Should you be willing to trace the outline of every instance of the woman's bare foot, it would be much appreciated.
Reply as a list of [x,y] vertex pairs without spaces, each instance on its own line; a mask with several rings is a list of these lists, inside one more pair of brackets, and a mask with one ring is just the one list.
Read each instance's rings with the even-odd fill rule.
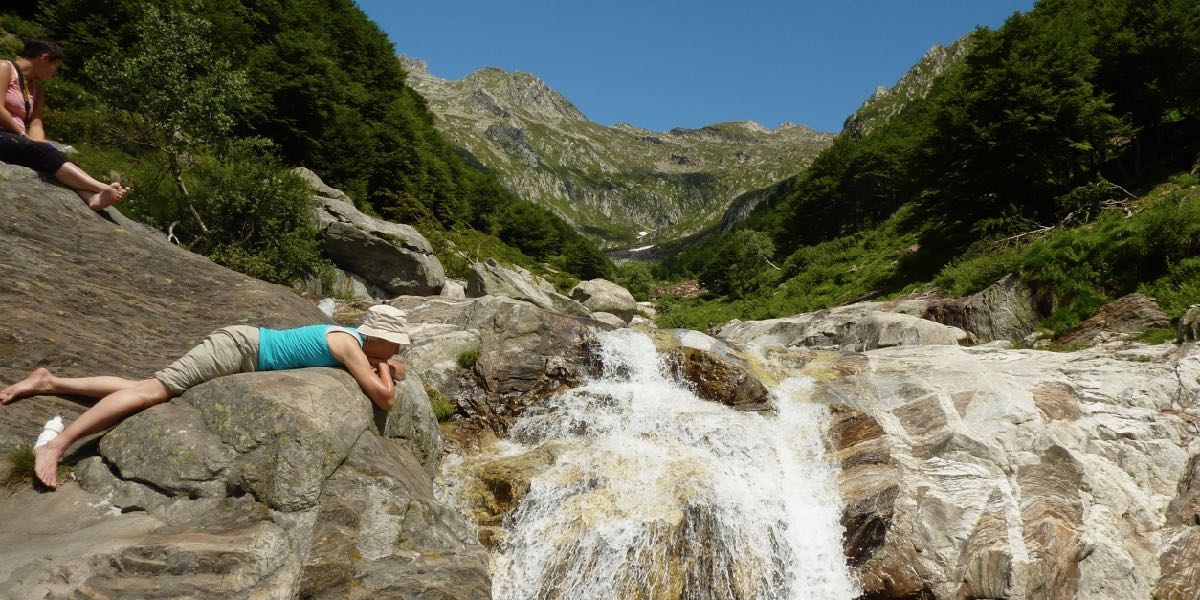
[[101,192],[93,192],[79,191],[78,193],[92,210],[99,211],[123,201],[132,188],[125,188],[118,182],[114,182]]
[[49,392],[52,375],[50,371],[42,366],[32,372],[27,378],[0,391],[0,404],[7,404],[24,397]]
[[53,489],[57,487],[57,478],[58,464],[63,451],[54,441],[33,449],[35,461],[34,471],[39,480],[48,487]]

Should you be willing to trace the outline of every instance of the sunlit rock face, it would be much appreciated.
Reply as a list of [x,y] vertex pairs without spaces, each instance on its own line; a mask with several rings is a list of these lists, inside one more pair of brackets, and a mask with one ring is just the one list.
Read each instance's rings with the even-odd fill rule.
[[816,379],[812,401],[832,407],[832,422],[826,438],[830,455],[842,468],[836,480],[843,501],[846,555],[863,587],[874,598],[1085,598],[1195,597],[1198,572],[1191,543],[1197,537],[1196,466],[1200,450],[1196,426],[1200,419],[1200,355],[1193,346],[1110,346],[1069,353],[932,345],[878,349],[855,355],[777,348],[767,351]]

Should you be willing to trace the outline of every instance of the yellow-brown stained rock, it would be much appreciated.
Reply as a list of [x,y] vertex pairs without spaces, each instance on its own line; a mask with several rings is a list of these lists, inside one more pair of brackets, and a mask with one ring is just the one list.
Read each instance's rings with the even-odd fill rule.
[[1077,394],[1071,386],[1058,382],[1047,382],[1033,389],[1032,393],[1035,404],[1048,420],[1056,420],[1075,421],[1082,416]]
[[1083,556],[1082,523],[1083,509],[1079,494],[1082,472],[1076,460],[1064,449],[1058,446],[1051,446],[1037,464],[1020,467],[1017,478],[1021,491],[1021,513],[1023,524],[1023,536],[1031,564],[1027,568],[1025,596],[1028,600],[1074,600],[1080,575],[1079,562]]

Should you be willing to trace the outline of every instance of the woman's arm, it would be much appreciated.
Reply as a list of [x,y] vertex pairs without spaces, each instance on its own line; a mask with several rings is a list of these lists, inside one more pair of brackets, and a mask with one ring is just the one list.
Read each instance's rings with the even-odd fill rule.
[[333,330],[326,337],[332,354],[355,379],[368,397],[379,408],[386,411],[391,410],[395,403],[395,387],[391,370],[386,363],[376,366],[372,364],[352,334]]
[[27,128],[26,135],[31,139],[37,141],[45,141],[45,135],[43,127],[42,118],[44,107],[45,94],[44,83],[39,82],[35,84],[36,86],[36,93],[31,117]]
[[0,99],[0,128],[4,131],[20,135],[25,135],[23,123],[8,112],[3,99],[13,76],[12,63],[4,60],[0,65]]

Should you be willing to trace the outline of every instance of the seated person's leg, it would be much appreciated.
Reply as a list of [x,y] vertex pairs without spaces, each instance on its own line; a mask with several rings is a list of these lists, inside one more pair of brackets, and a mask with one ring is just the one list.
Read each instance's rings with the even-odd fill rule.
[[0,132],[0,161],[27,167],[43,173],[51,174],[61,183],[71,188],[94,210],[102,210],[123,200],[129,190],[118,183],[105,184],[93,178],[77,166],[70,162],[65,155],[51,144],[46,142],[38,142],[7,132]]

